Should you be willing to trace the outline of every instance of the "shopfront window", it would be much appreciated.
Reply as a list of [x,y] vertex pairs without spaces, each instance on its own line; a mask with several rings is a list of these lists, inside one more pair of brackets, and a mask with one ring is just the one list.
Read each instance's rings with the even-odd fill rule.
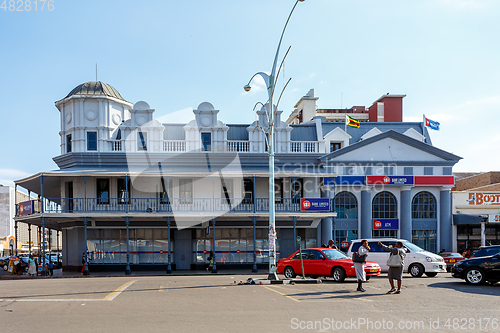
[[356,198],[352,193],[345,191],[338,193],[335,197],[335,210],[337,213],[337,219],[358,219],[358,204]]
[[[253,254],[256,250],[256,259],[257,263],[264,263],[268,262],[268,239],[267,228],[260,228],[256,229],[256,243],[253,242],[253,228],[216,228],[215,233],[215,251],[217,264],[226,263],[239,263],[244,264],[249,263],[253,263]],[[210,252],[213,251],[213,239],[212,228],[204,229],[195,229],[193,237],[193,262],[197,264],[208,264],[207,258]],[[277,260],[279,258],[279,229],[277,230],[276,251]]]
[[[151,229],[142,228],[140,229],[129,229],[129,238],[130,264],[164,264],[168,263],[168,229],[150,228]],[[126,229],[88,229],[88,237],[87,244],[90,255],[90,264],[126,264],[127,244]],[[173,251],[174,247],[173,242],[173,232],[171,235],[171,250]],[[172,254],[171,262],[175,261]]]
[[437,232],[434,230],[413,230],[412,233],[412,243],[413,243],[423,249],[430,252],[437,253]]
[[375,195],[372,202],[372,218],[390,219],[397,218],[397,202],[395,197],[391,192],[384,191]]
[[437,205],[435,196],[429,192],[423,191],[415,195],[412,202],[412,218],[427,219],[435,219],[436,217]]

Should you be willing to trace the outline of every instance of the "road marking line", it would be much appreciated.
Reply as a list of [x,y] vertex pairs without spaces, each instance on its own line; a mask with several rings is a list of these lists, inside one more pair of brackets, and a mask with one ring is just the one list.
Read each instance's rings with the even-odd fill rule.
[[162,292],[163,290],[163,286],[160,286],[159,290],[158,291],[158,292]]
[[124,284],[118,288],[112,293],[109,294],[105,297],[102,299],[105,300],[111,301],[115,298],[123,291],[126,289],[135,282],[138,280],[133,280]]
[[277,293],[284,296],[297,302],[302,302],[298,300],[293,298],[292,297],[280,292],[270,288],[270,287],[265,286],[261,286],[267,289]]
[[126,283],[121,286],[114,291],[109,294],[105,297],[101,299],[4,299],[5,301],[26,302],[53,302],[74,301],[81,302],[86,301],[84,302],[106,301],[111,301],[115,299],[119,294],[135,282],[138,280],[134,280]]

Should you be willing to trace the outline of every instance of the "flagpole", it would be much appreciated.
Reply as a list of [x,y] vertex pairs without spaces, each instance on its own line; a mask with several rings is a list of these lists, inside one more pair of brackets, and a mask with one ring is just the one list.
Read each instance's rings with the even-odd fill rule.
[[345,133],[347,133],[347,124],[348,118],[346,117],[348,117],[346,113],[345,115]]

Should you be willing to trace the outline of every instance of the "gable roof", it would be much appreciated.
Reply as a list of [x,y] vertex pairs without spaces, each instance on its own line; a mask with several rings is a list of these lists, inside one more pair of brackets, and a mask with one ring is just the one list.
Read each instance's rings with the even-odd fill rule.
[[337,157],[387,138],[393,139],[407,145],[423,151],[445,160],[457,163],[462,158],[458,156],[417,140],[398,132],[390,130],[380,134],[350,145],[334,152],[324,155],[319,158],[322,162],[326,162]]

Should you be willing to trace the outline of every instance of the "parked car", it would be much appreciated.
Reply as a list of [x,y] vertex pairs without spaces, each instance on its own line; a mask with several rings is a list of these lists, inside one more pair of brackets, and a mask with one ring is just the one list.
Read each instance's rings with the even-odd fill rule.
[[0,257],[0,267],[1,267],[6,271],[8,270],[9,262],[10,258],[8,257]]
[[[368,255],[369,259],[379,264],[383,273],[388,271],[387,261],[390,255],[389,251],[384,251],[378,244],[379,241],[388,246],[395,246],[396,242],[400,241],[403,243],[406,254],[404,265],[404,271],[407,271],[413,277],[421,277],[424,273],[429,277],[433,277],[442,272],[446,272],[446,264],[441,256],[435,254],[424,250],[416,245],[404,239],[386,238],[378,238],[374,239],[368,239],[368,243],[371,249]],[[361,243],[361,239],[356,240],[352,240],[347,254],[352,258],[352,253],[358,250]]]
[[491,246],[482,246],[469,257],[471,258],[482,257],[486,256],[490,256],[500,252],[500,245],[493,245]]
[[449,271],[450,272],[453,265],[458,262],[465,259],[460,253],[448,252],[442,252],[441,251],[440,256],[442,256],[447,266],[447,271]]
[[452,268],[452,276],[457,278],[464,279],[467,283],[476,285],[485,283],[486,281],[495,282],[500,281],[500,253],[496,253],[496,254],[489,256],[466,259],[455,264]]
[[[304,269],[304,275],[310,276],[314,278],[321,276],[331,276],[337,282],[343,282],[346,277],[355,277],[356,275],[352,259],[342,252],[334,249],[320,248],[308,248],[302,250],[302,258]],[[302,270],[300,256],[300,252],[298,251],[286,258],[279,260],[277,266],[277,272],[285,275],[286,278],[293,278],[297,275],[302,275]],[[367,261],[365,269],[367,281],[372,276],[379,275],[381,271],[380,266],[376,263],[371,261]]]

